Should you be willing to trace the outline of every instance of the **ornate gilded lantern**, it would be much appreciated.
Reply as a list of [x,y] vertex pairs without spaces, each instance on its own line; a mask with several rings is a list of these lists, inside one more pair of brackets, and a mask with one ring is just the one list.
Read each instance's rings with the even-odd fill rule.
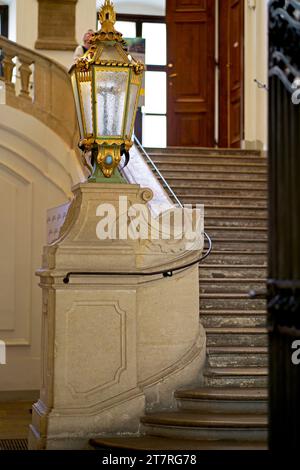
[[120,163],[122,154],[128,152],[132,145],[131,140],[139,98],[143,72],[145,68],[143,63],[137,61],[127,53],[126,44],[121,34],[115,30],[116,14],[111,0],[106,0],[99,13],[99,18],[101,25],[101,30],[92,35],[89,49],[72,67],[70,71],[81,137],[79,147],[85,151],[91,151],[93,171],[89,181],[101,181],[105,178],[111,182],[123,181],[117,167]]

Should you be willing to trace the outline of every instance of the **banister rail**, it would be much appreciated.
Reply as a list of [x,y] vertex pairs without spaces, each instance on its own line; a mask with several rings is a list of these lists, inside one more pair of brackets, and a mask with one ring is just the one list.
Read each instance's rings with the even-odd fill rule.
[[205,260],[209,255],[211,251],[212,247],[212,243],[210,237],[208,237],[209,247],[204,255],[197,259],[189,263],[187,263],[178,267],[156,271],[142,272],[127,272],[123,271],[119,272],[113,272],[109,271],[105,272],[93,272],[89,271],[83,272],[68,272],[63,279],[63,283],[68,284],[71,276],[109,276],[107,275],[116,276],[138,276],[147,277],[161,275],[165,278],[172,277],[174,273],[178,273],[183,271]]
[[54,61],[36,52],[26,48],[0,35],[1,64],[0,75],[0,80],[4,82],[5,92],[5,104],[31,115],[39,120],[61,137],[69,147],[76,150],[79,137],[75,106],[70,79],[66,68]]

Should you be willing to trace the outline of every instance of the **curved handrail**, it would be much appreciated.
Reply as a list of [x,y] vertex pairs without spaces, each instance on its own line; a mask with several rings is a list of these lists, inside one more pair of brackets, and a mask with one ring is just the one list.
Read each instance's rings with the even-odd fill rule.
[[171,268],[167,270],[163,270],[146,272],[123,272],[125,271],[117,272],[89,272],[91,271],[83,272],[68,272],[63,279],[64,284],[68,284],[71,276],[101,276],[105,275],[105,276],[109,275],[118,276],[147,276],[145,277],[161,275],[166,278],[168,277],[172,277],[174,273],[181,272],[201,262],[208,257],[212,249],[212,240],[208,236],[209,247],[205,254],[196,260],[192,262],[185,264],[175,268]]
[[8,46],[9,46],[11,50],[17,49],[19,51],[18,52],[31,58],[36,58],[45,62],[52,66],[53,65],[60,70],[66,74],[67,70],[63,65],[51,58],[51,59],[47,57],[42,54],[30,49],[23,46],[15,42],[10,40],[4,36],[0,35],[0,47],[5,49],[7,45]]

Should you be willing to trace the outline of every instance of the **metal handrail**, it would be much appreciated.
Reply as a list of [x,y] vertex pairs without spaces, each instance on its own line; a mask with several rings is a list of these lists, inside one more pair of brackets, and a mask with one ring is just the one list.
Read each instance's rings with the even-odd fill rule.
[[64,284],[68,284],[71,276],[105,276],[109,275],[120,276],[152,276],[161,275],[165,278],[172,277],[174,273],[181,272],[201,262],[208,257],[211,252],[212,248],[212,243],[211,239],[207,235],[208,239],[209,245],[208,249],[205,254],[196,260],[192,262],[185,264],[175,268],[171,268],[167,270],[163,270],[146,272],[123,272],[125,271],[117,272],[93,272],[89,271],[85,272],[68,272],[65,276],[63,280]]
[[149,155],[146,151],[143,146],[140,142],[136,136],[134,136],[134,139],[137,144],[146,157],[150,164],[151,164],[155,171],[159,176],[170,193],[180,207],[183,207],[182,203],[180,201],[166,180]]

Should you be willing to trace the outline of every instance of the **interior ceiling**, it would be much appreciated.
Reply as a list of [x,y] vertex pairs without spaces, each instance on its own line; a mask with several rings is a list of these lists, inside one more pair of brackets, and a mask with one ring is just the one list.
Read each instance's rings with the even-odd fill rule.
[[[166,0],[113,0],[113,2],[117,12],[122,13],[132,13],[139,14],[139,13],[143,14],[156,15],[154,14],[161,15],[165,15],[165,6]],[[104,2],[103,0],[96,0],[97,10],[98,10]]]

